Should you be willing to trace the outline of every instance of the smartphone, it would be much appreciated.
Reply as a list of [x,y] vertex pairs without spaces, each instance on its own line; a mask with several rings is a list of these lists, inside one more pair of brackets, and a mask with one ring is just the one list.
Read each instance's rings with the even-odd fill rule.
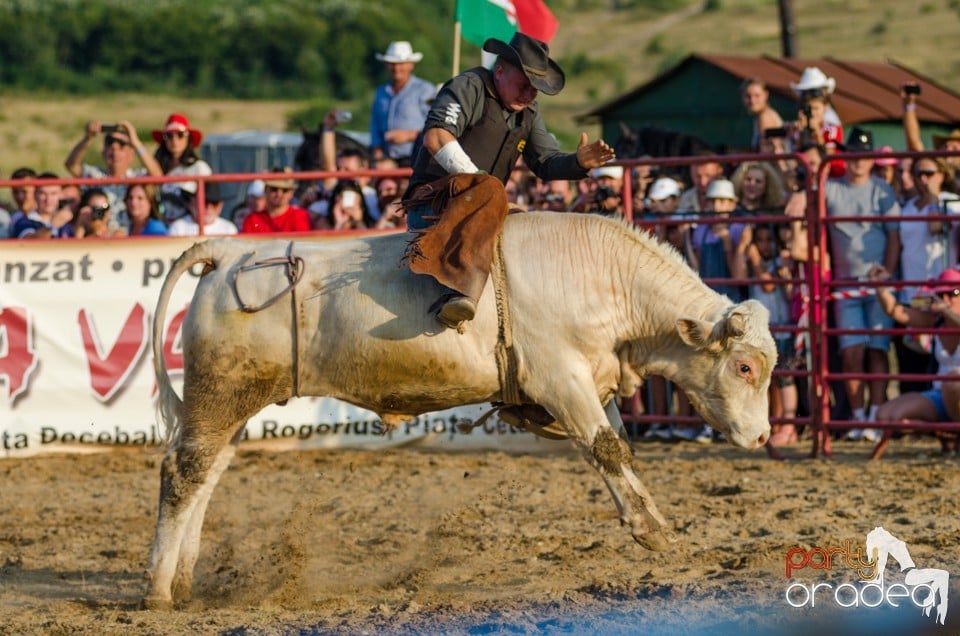
[[904,86],[904,93],[908,95],[921,95],[921,88],[919,84],[915,83],[909,83]]
[[916,309],[926,310],[930,308],[933,302],[933,298],[928,296],[914,296],[910,302],[910,306]]
[[335,114],[335,119],[338,124],[349,123],[352,119],[352,111],[337,110]]
[[119,125],[114,123],[105,123],[101,125],[101,132],[104,134],[111,134],[117,132],[119,129]]
[[764,138],[768,139],[775,138],[785,138],[787,135],[787,130],[783,127],[779,127],[775,128],[769,128],[764,130]]
[[357,198],[358,196],[356,192],[352,190],[344,190],[341,194],[341,206],[344,208],[351,208],[357,206]]

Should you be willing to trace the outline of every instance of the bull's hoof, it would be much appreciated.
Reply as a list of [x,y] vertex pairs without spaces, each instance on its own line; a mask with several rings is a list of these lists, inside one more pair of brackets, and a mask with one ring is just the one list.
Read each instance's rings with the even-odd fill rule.
[[141,609],[152,611],[172,611],[173,607],[172,599],[152,596],[143,597],[141,604]]
[[673,544],[677,543],[677,537],[671,532],[666,532],[659,529],[641,535],[637,534],[632,535],[635,541],[645,548],[654,551],[662,552],[670,549]]

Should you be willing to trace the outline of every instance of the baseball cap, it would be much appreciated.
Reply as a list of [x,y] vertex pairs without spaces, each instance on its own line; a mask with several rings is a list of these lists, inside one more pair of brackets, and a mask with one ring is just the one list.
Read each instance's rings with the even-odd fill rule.
[[663,177],[656,180],[652,185],[648,194],[649,199],[656,201],[661,201],[671,197],[680,196],[681,192],[678,184],[673,178]]
[[603,167],[596,168],[592,170],[590,176],[596,179],[607,177],[617,179],[622,179],[624,172],[622,166],[601,166]]

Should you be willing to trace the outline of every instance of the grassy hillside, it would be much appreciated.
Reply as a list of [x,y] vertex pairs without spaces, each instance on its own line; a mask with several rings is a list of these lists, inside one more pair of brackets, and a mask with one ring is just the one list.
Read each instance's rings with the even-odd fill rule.
[[[544,99],[545,117],[566,147],[573,147],[579,129],[572,117],[651,78],[692,52],[752,55],[780,53],[777,10],[775,0],[712,0],[643,2],[588,0],[548,0],[562,24],[551,49],[567,71],[568,87],[561,95]],[[88,119],[114,120],[124,118],[131,120],[145,137],[173,111],[186,112],[194,124],[209,133],[249,129],[284,130],[291,116],[312,106],[303,100],[260,102],[198,99],[167,96],[109,94],[94,98],[6,94],[0,97],[0,140],[5,151],[0,156],[0,174],[7,175],[22,164],[63,173],[62,162]],[[832,56],[862,60],[894,59],[960,91],[960,59],[954,54],[960,0],[922,0],[916,3],[896,0],[805,0],[795,3],[798,56],[806,57]],[[476,63],[475,49],[466,47],[463,68]],[[361,115],[369,105],[360,102],[343,104]],[[638,8],[611,10],[610,6],[644,5]],[[652,3],[669,10],[653,11]],[[597,129],[586,127],[593,137]]]

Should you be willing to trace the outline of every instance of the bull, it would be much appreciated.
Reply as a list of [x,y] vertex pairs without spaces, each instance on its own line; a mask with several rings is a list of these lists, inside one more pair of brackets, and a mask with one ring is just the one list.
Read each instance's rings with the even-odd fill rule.
[[[204,514],[215,486],[232,458],[246,421],[266,406],[298,395],[331,396],[379,413],[386,423],[464,404],[503,401],[506,393],[502,359],[498,364],[505,324],[509,326],[513,394],[545,408],[603,478],[633,539],[650,550],[665,550],[676,540],[635,471],[615,397],[633,395],[645,376],[659,374],[680,385],[703,418],[738,447],[760,448],[769,437],[768,389],[777,354],[764,307],[752,300],[737,304],[709,289],[675,250],[623,222],[591,215],[532,213],[508,216],[500,240],[504,276],[487,282],[475,319],[459,332],[438,326],[428,308],[442,290],[433,279],[400,266],[409,237],[397,233],[329,243],[219,239],[193,244],[172,266],[160,292],[153,327],[153,351],[161,414],[169,444],[162,463],[158,519],[147,574],[150,581],[144,607],[161,610],[190,597]],[[172,388],[161,350],[168,302],[178,277],[199,262],[205,266],[182,326],[184,379],[182,400]]]

